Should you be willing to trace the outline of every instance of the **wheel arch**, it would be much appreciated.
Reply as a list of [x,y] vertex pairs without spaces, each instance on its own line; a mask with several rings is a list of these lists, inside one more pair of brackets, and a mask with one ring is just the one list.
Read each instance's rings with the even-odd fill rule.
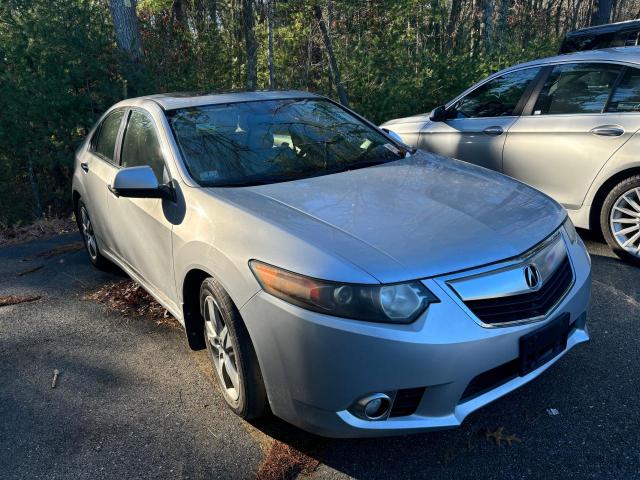
[[200,350],[206,348],[203,329],[203,324],[204,320],[200,311],[200,286],[205,279],[213,276],[208,272],[200,268],[192,268],[187,273],[182,284],[183,314],[185,332],[189,346],[193,350]]
[[640,166],[635,166],[617,172],[604,181],[597,190],[593,198],[589,214],[589,224],[590,230],[603,234],[600,223],[600,214],[606,198],[609,192],[619,183],[626,179],[636,175],[640,175]]

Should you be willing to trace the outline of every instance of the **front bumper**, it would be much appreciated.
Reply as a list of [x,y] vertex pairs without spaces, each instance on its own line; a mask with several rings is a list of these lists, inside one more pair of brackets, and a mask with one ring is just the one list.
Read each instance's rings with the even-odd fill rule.
[[[575,282],[566,296],[545,319],[533,323],[493,328],[481,327],[460,304],[460,300],[437,279],[424,280],[425,284],[441,299],[440,303],[432,304],[424,315],[411,325],[378,324],[332,317],[304,310],[262,292],[253,297],[241,310],[255,347],[273,413],[295,425],[321,435],[333,437],[359,437],[403,434],[459,426],[468,414],[535,378],[576,345],[588,341],[586,314],[591,288],[590,260],[581,240],[572,245],[565,239],[575,275]],[[523,376],[517,376],[476,396],[460,401],[470,382],[480,374],[518,358],[520,337],[546,324],[563,313],[568,313],[573,326],[568,338],[566,349],[547,363]],[[353,415],[348,409],[358,399],[370,393],[388,392],[419,387],[427,387],[414,413],[378,421],[367,421]]]

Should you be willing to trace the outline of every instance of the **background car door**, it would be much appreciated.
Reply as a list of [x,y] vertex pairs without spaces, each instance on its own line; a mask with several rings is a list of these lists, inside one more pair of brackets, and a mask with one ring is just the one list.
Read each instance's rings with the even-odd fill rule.
[[107,187],[112,181],[114,176],[118,169],[115,158],[115,149],[125,111],[125,109],[112,111],[102,122],[93,135],[88,151],[81,160],[80,164],[85,180],[85,200],[96,236],[101,249],[106,250],[112,250],[113,244],[113,232],[111,226],[108,205],[108,198],[110,194]]
[[[636,112],[640,101],[637,95],[638,70],[613,64],[571,63],[552,66],[538,96],[534,93],[523,112],[523,116],[509,129],[504,149],[504,173],[520,180],[546,193],[571,210],[580,207],[595,176],[604,164],[633,134],[640,126]],[[635,100],[632,93],[635,87]]]
[[498,171],[502,171],[502,152],[507,132],[517,118],[520,101],[531,82],[540,71],[540,67],[532,67],[503,74],[481,85],[446,109],[449,119],[444,122],[432,122],[421,134],[419,147],[443,155],[460,159]]
[[[172,225],[166,217],[162,199],[152,198],[131,198],[119,197],[109,194],[109,205],[112,224],[117,231],[115,251],[118,256],[149,284],[170,301],[175,298],[175,289],[172,254]],[[152,168],[160,183],[167,183],[169,179],[156,129],[150,116],[141,110],[133,109],[129,112],[120,152],[120,163],[122,167],[128,167],[148,165]]]

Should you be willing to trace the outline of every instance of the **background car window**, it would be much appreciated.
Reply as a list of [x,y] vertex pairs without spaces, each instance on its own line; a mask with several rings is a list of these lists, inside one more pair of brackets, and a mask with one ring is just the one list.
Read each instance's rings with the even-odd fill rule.
[[133,111],[130,116],[124,136],[123,141],[121,157],[121,162],[123,167],[128,167],[148,165],[152,168],[159,182],[164,183],[166,179],[164,169],[164,161],[161,150],[156,131],[152,122],[149,117],[142,113],[137,111]]
[[578,64],[558,65],[554,67],[540,93],[533,111],[533,115],[560,114],[571,114],[602,113],[613,85],[622,67],[616,65],[602,64]]
[[513,115],[519,101],[530,82],[539,72],[541,68],[529,68],[505,74],[482,85],[467,95],[456,104],[450,118],[471,118],[508,116]]
[[113,163],[115,147],[116,141],[124,111],[120,110],[113,113],[106,117],[102,123],[98,132],[98,136],[94,144],[94,151]]
[[615,89],[607,109],[608,112],[635,112],[640,111],[640,69],[628,68],[619,84]]

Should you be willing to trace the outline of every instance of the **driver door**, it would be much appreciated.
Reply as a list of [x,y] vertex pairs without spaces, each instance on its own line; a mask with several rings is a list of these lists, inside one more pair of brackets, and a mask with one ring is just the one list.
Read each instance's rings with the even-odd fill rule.
[[447,120],[443,122],[430,122],[420,136],[420,148],[442,155],[459,159],[497,171],[502,171],[502,155],[507,132],[517,119],[526,93],[541,69],[540,67],[532,67],[503,74],[482,84],[447,108]]
[[[125,262],[130,269],[144,280],[148,286],[152,287],[157,295],[172,303],[175,298],[175,287],[172,256],[172,225],[166,214],[168,200],[153,198],[127,198],[109,193],[109,209],[114,232],[115,252],[121,260]],[[142,109],[134,108],[128,112],[120,150],[120,167],[151,166],[160,184],[166,184],[170,181],[157,130],[150,114]]]

